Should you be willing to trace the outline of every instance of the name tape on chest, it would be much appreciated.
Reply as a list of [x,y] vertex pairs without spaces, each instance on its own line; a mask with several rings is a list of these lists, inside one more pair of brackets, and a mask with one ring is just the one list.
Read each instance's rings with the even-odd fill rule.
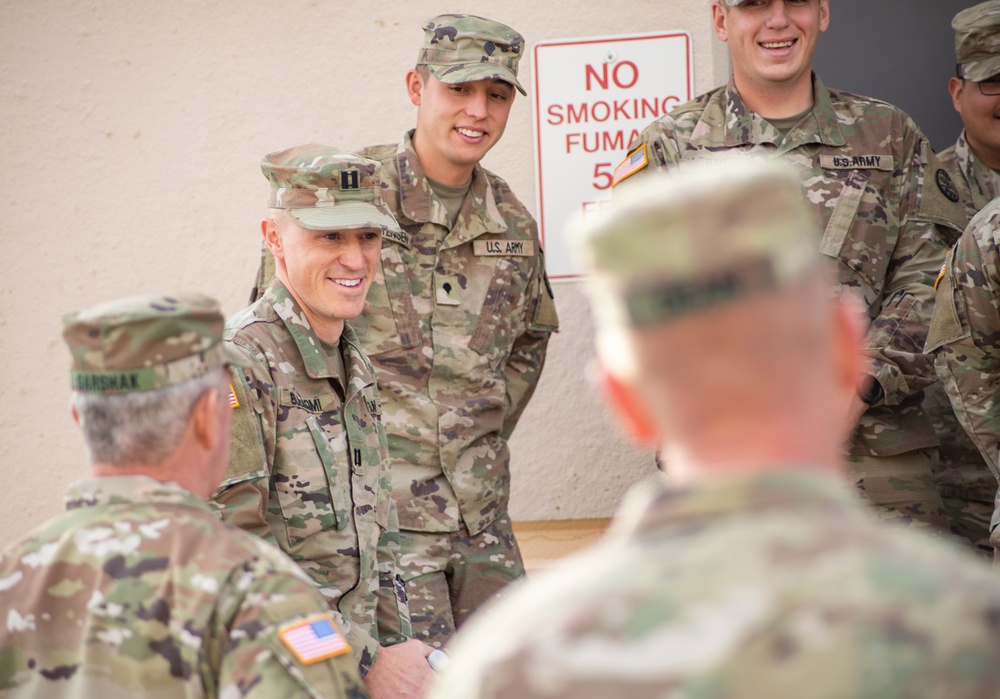
[[891,172],[895,169],[892,157],[887,155],[820,155],[820,166],[825,169],[871,169]]
[[535,254],[534,242],[529,240],[505,240],[478,240],[474,241],[474,253],[478,256],[518,256],[529,257]]
[[408,234],[403,231],[389,231],[383,230],[383,240],[387,240],[401,245],[409,249],[410,247],[410,239]]
[[338,406],[341,401],[339,396],[334,393],[327,393],[314,396],[303,396],[291,390],[285,388],[281,388],[279,394],[280,405],[284,407],[292,407],[300,409],[310,413],[319,414],[325,413]]
[[301,664],[308,665],[348,653],[352,649],[326,613],[309,617],[301,621],[287,625],[279,629],[278,634],[282,642],[293,654]]

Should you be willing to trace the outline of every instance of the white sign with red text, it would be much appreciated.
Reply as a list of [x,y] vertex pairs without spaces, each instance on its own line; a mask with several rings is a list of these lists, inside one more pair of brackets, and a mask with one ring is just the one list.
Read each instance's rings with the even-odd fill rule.
[[546,266],[551,280],[570,279],[580,276],[564,238],[565,226],[575,215],[593,213],[610,200],[613,171],[626,155],[626,148],[645,126],[692,97],[691,38],[685,31],[599,38],[543,41],[533,46],[536,176],[539,226],[546,255]]

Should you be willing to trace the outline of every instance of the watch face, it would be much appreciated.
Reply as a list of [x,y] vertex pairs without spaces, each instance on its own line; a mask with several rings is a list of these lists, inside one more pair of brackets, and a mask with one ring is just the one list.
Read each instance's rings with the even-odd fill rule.
[[884,390],[879,381],[873,379],[867,391],[860,396],[863,402],[870,406],[879,402],[884,396]]

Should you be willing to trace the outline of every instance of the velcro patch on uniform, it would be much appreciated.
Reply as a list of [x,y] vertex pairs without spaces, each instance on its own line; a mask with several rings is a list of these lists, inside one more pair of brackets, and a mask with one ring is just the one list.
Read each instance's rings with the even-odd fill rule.
[[402,245],[408,249],[410,248],[410,242],[409,235],[403,231],[389,231],[383,230],[383,239],[392,241],[393,242]]
[[842,156],[832,155],[820,155],[820,166],[825,169],[872,169],[892,172],[895,168],[892,156],[886,155],[846,155]]
[[497,240],[474,240],[474,253],[478,256],[501,256],[532,257],[535,253],[534,242],[529,240],[508,240],[501,239]]
[[946,254],[945,260],[941,267],[938,275],[935,281],[934,286],[935,291],[937,290],[940,283],[946,274],[952,252],[950,248]]
[[942,168],[937,168],[935,175],[935,181],[940,192],[951,202],[956,203],[960,201],[960,195],[949,174]]
[[239,401],[236,395],[235,390],[231,382],[229,385],[229,392],[228,401],[231,409],[238,409],[240,405]]
[[648,165],[647,146],[644,144],[630,154],[615,168],[612,178],[612,188],[620,182],[632,175],[640,171]]
[[308,665],[350,652],[351,647],[336,627],[328,614],[321,614],[309,617],[301,621],[287,625],[279,629],[278,634],[282,642],[293,654],[301,664]]

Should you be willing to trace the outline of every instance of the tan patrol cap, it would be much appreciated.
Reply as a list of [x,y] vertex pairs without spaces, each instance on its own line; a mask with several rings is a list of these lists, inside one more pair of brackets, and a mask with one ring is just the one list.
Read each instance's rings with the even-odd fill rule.
[[956,60],[960,67],[961,77],[974,82],[980,82],[1000,73],[1000,0],[990,0],[966,9],[956,14],[952,21],[952,27],[955,32],[955,46]]
[[788,285],[819,264],[816,223],[806,202],[797,173],[785,164],[744,155],[686,164],[668,173],[656,173],[617,194],[606,209],[577,223],[568,234],[589,274],[588,283],[599,325],[639,327],[697,313],[757,293]]
[[434,77],[443,82],[452,84],[491,79],[498,79],[513,85],[522,95],[527,93],[517,79],[518,63],[525,49],[524,36],[508,26],[486,18],[463,14],[442,14],[427,20],[423,26],[425,34],[422,48],[418,54],[417,65],[426,65]]

